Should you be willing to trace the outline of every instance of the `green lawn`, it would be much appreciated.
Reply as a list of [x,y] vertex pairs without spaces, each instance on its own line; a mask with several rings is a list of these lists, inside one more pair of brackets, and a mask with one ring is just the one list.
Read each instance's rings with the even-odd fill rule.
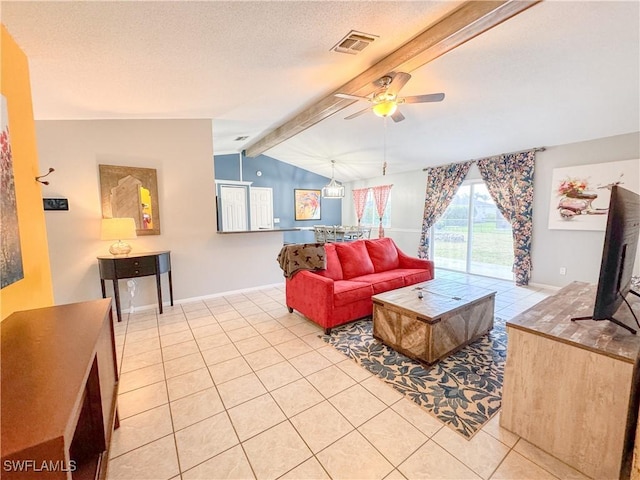
[[[495,222],[486,222],[474,225],[472,257],[474,262],[485,263],[496,265],[511,266],[513,262],[513,243],[511,230],[496,228]],[[466,227],[447,226],[436,230],[434,242],[433,241],[435,258],[444,258],[464,261],[466,257],[467,242]]]

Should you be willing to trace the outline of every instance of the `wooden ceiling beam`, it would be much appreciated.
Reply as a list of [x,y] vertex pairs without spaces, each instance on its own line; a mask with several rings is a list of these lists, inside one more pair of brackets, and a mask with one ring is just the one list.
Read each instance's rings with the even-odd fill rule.
[[354,100],[335,97],[335,93],[343,93],[362,96],[366,96],[373,92],[376,88],[373,82],[392,71],[411,72],[484,32],[540,2],[542,0],[521,0],[483,1],[471,0],[463,3],[456,9],[368,69],[323,98],[252,143],[245,151],[246,156],[255,157],[354,103]]

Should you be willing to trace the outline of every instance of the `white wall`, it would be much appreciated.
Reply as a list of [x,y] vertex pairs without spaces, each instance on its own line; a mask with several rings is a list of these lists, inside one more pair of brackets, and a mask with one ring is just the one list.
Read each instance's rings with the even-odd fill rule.
[[[551,182],[552,170],[556,168],[624,160],[640,159],[640,133],[636,133],[553,147],[537,155],[534,186],[534,237],[532,247],[532,259],[533,263],[532,282],[551,285],[563,286],[575,280],[597,283],[604,239],[604,231],[549,230],[548,225],[548,218],[552,187]],[[563,265],[568,270],[566,275],[560,275],[559,270]]]
[[[532,250],[533,269],[530,283],[558,286],[563,286],[575,280],[597,283],[604,236],[603,231],[548,230],[549,203],[551,196],[551,177],[553,168],[636,159],[640,159],[640,132],[628,134],[572,144],[548,147],[546,151],[537,153],[534,181],[533,237]],[[345,184],[347,192],[343,201],[343,224],[356,224],[351,189],[393,183],[390,216],[392,227],[385,230],[387,236],[393,238],[401,249],[412,255],[416,255],[419,242],[426,184],[426,172],[420,170],[374,178]],[[480,178],[479,170],[473,165],[466,178],[472,180]],[[559,275],[560,266],[567,267],[566,275]]]
[[[392,184],[389,207],[390,211],[391,228],[385,228],[385,236],[393,238],[399,248],[408,254],[415,255],[418,249],[424,206],[424,201],[427,172],[417,171],[398,173],[355,182],[345,183],[346,191],[342,204],[342,216],[344,225],[356,225],[357,221],[352,194],[353,189]],[[378,238],[378,229],[376,225],[371,232],[371,238]]]
[[[135,251],[171,250],[174,296],[178,300],[282,282],[283,277],[275,259],[282,245],[282,233],[262,233],[223,235],[216,233],[215,191],[214,184],[212,126],[210,120],[100,120],[96,121],[36,121],[38,149],[43,168],[53,167],[57,170],[48,177],[51,185],[42,187],[44,197],[65,197],[69,199],[70,211],[47,211],[46,218],[55,302],[60,304],[99,298],[101,294],[96,256],[107,254],[110,242],[99,240],[101,211],[98,164],[106,164],[152,168],[157,169],[161,236],[141,236],[129,242]],[[156,303],[154,276],[138,279],[134,307]],[[120,282],[123,309],[128,305],[126,283]],[[163,274],[164,299],[168,301],[167,278]],[[106,292],[110,295],[111,287],[109,281]]]

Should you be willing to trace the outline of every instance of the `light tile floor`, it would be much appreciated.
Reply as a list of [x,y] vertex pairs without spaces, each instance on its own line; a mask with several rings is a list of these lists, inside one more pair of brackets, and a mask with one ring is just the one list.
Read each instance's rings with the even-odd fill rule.
[[[509,479],[584,478],[579,473],[499,426],[499,414],[468,441],[317,337],[323,330],[300,315],[286,312],[283,288],[269,288],[166,308],[161,316],[151,310],[128,315],[126,320],[115,324],[118,359],[121,373],[118,398],[121,427],[113,433],[108,479],[285,479],[472,479]],[[436,275],[496,290],[496,314],[508,319],[554,292],[532,287],[516,287],[510,282],[438,270]]]

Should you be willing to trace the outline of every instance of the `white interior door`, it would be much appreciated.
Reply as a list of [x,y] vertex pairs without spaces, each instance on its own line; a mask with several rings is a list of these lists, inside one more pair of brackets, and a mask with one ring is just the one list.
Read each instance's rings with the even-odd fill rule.
[[248,229],[246,191],[246,187],[226,186],[220,186],[222,225],[223,231],[244,231]]
[[251,187],[250,192],[251,230],[268,229],[273,228],[273,197],[272,188],[262,187]]

